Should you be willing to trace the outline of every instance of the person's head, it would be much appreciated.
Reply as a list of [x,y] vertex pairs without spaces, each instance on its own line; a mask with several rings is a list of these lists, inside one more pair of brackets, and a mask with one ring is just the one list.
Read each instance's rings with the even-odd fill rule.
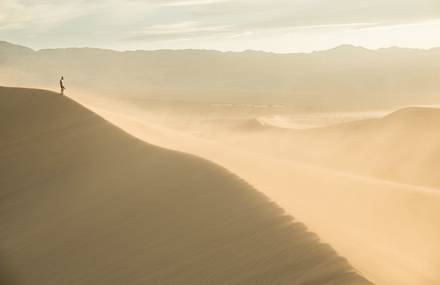
[[64,80],[64,78],[65,77],[61,76],[61,79]]

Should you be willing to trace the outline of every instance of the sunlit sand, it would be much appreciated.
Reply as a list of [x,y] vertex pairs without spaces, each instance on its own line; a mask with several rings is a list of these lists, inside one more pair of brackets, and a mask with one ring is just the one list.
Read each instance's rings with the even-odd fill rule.
[[[178,112],[166,112],[155,119],[150,116],[156,112],[149,112],[123,102],[101,102],[78,96],[78,100],[108,120],[136,137],[160,146],[194,154],[218,163],[243,178],[277,203],[290,214],[303,221],[351,262],[365,276],[378,284],[437,284],[440,280],[439,272],[440,260],[440,221],[434,218],[440,214],[440,193],[437,189],[438,177],[431,162],[420,160],[435,153],[440,136],[433,131],[440,121],[440,110],[431,108],[407,108],[388,114],[384,111],[379,119],[377,112],[370,115],[375,118],[296,132],[263,128],[262,130],[235,128],[231,131],[215,130],[216,122],[207,127]],[[207,121],[211,115],[204,114],[203,118]],[[167,127],[150,121],[163,122]],[[194,132],[194,126],[199,126],[199,132]],[[172,129],[173,124],[177,124],[179,129]],[[396,160],[403,157],[408,161]],[[401,169],[396,172],[392,167]],[[426,175],[420,175],[423,170]]]

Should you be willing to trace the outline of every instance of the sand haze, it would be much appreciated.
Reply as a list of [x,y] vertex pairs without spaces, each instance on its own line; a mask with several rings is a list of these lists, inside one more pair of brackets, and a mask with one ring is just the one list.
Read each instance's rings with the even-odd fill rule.
[[440,285],[440,57],[440,5],[438,0],[330,1],[274,0],[151,0],[73,1],[1,0],[0,9],[0,285],[173,284],[424,285]]

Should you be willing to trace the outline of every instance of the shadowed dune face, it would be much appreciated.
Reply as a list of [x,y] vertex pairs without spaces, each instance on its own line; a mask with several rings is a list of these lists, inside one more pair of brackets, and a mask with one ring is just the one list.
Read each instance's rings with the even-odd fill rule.
[[0,185],[0,250],[12,272],[25,284],[262,284],[370,284],[353,270],[351,266],[301,224],[286,216],[282,210],[250,186],[224,169],[195,157],[154,147],[129,136],[67,98],[40,90],[0,88]]
[[0,284],[15,285],[19,285],[23,284],[17,280],[21,280],[15,270],[10,266],[9,262],[6,262],[3,258],[3,256],[0,256]]

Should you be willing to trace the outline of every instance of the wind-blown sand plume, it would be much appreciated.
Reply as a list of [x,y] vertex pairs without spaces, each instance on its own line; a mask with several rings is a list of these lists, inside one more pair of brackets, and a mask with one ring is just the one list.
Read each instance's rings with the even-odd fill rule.
[[[374,119],[356,120],[327,126],[296,130],[279,127],[274,124],[267,125],[254,119],[241,126],[242,135],[240,139],[242,145],[256,146],[260,151],[264,150],[272,156],[340,171],[402,183],[428,187],[440,188],[440,177],[437,170],[440,166],[440,134],[437,129],[440,124],[440,108],[430,107],[406,107]],[[275,141],[282,147],[274,149],[270,146]],[[271,140],[263,139],[270,136]],[[258,140],[257,144],[251,143]]]
[[[435,217],[440,216],[440,190],[384,180],[371,177],[362,176],[346,171],[328,169],[310,164],[299,163],[290,157],[291,153],[289,149],[279,155],[269,151],[268,147],[274,149],[279,140],[270,132],[247,134],[237,140],[244,138],[244,147],[226,144],[221,141],[195,137],[188,132],[175,130],[151,123],[136,110],[123,110],[113,111],[105,108],[93,107],[93,102],[85,100],[95,111],[132,134],[149,142],[169,148],[196,154],[216,162],[242,177],[283,207],[287,212],[294,215],[304,222],[333,246],[367,277],[378,284],[403,285],[423,284],[428,285],[440,284],[440,243],[440,220]],[[381,134],[380,127],[389,130],[402,125],[387,122],[403,114],[398,113],[379,120],[359,122],[366,128],[353,128],[351,123],[346,125],[348,132],[341,131],[345,126],[336,126],[336,131],[328,128],[313,131],[314,138],[328,139],[330,151],[335,151],[334,145],[342,132],[345,137],[358,139],[373,133]],[[325,152],[325,141],[318,143],[310,142],[307,149],[305,145],[295,153],[302,151],[306,154]],[[409,129],[398,127],[396,133],[406,133]],[[386,158],[387,153],[378,145],[377,149]],[[409,118],[404,114],[415,109],[402,110],[404,117]],[[391,151],[389,159],[399,154]],[[389,137],[383,136],[386,145]],[[431,150],[435,149],[436,142],[433,142]],[[350,149],[346,149],[347,155],[351,154]],[[389,142],[398,143],[397,139]],[[416,109],[424,114],[424,110]],[[338,134],[331,140],[334,133]],[[288,133],[288,139],[293,137]]]
[[211,163],[192,156],[155,147],[129,136],[79,105],[54,93],[39,90],[0,88],[0,184],[0,252],[23,284],[272,284],[370,284],[353,270],[351,266],[328,246],[319,242],[317,236],[307,231],[303,225],[295,222],[271,201],[234,175]]

